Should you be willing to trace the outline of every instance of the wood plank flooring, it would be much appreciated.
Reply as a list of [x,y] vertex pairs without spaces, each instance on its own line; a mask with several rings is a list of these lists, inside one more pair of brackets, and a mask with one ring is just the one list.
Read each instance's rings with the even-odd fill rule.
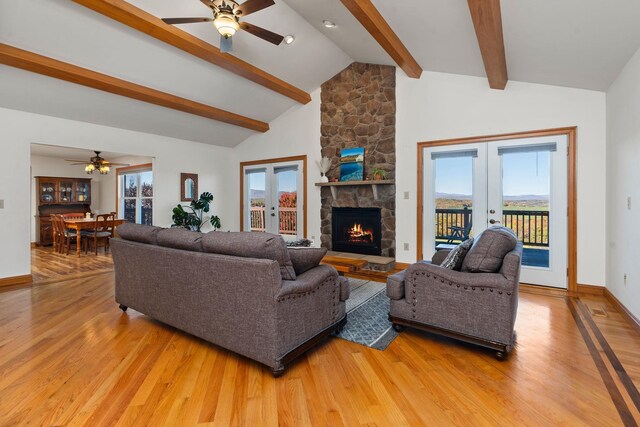
[[[289,367],[282,378],[274,379],[263,366],[176,330],[132,310],[122,314],[114,300],[113,272],[106,272],[87,277],[54,280],[46,285],[0,291],[0,426],[26,425],[121,426],[131,425],[290,426],[320,425],[325,426],[540,425],[638,425],[640,414],[632,393],[640,384],[640,337],[603,297],[571,299],[521,293],[517,324],[518,343],[506,362],[497,361],[489,351],[409,329],[404,332],[383,352],[336,338],[329,339]],[[599,370],[589,345],[601,359]],[[602,367],[610,378],[609,389],[605,382]],[[574,313],[585,326],[579,329]],[[606,347],[618,358],[612,361]],[[611,384],[618,392],[612,399]]]
[[105,254],[103,248],[100,248],[97,255],[91,252],[85,255],[83,251],[81,256],[77,257],[75,253],[75,248],[72,248],[69,255],[61,254],[54,252],[52,246],[47,246],[43,247],[35,247],[31,249],[32,267],[32,272],[33,281],[38,283],[47,281],[58,280],[64,277],[67,278],[73,275],[79,277],[112,271],[113,265],[111,254]]

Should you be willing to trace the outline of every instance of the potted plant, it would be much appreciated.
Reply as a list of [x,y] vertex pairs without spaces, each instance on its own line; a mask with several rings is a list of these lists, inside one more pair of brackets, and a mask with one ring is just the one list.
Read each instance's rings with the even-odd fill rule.
[[371,172],[374,181],[383,180],[387,179],[387,173],[385,170],[378,168],[374,168]]
[[173,210],[172,220],[174,221],[171,227],[183,227],[193,231],[197,231],[200,232],[202,225],[206,222],[210,222],[214,229],[215,230],[221,228],[220,220],[218,216],[214,215],[208,218],[203,214],[209,212],[211,203],[213,199],[213,195],[208,192],[203,192],[198,199],[191,201],[190,205],[177,205]]

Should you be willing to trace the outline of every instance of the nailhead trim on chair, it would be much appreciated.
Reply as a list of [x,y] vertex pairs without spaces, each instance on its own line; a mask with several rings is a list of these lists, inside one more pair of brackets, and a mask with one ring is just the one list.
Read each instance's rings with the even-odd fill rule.
[[[411,278],[412,283],[414,288],[412,293],[415,294],[416,293],[417,279],[418,281],[417,275],[419,274],[428,278],[432,276],[423,272],[414,272],[414,277]],[[445,279],[439,277],[433,274],[433,279],[436,281],[440,280],[441,283],[445,283]],[[460,285],[462,284],[456,284],[456,287],[459,288],[463,286],[465,290],[468,290],[468,286]],[[452,286],[454,283],[450,281],[446,281],[449,286]],[[417,300],[414,295],[412,300],[414,305]],[[507,296],[511,296],[513,292],[506,292]],[[495,292],[493,288],[488,288],[491,293]],[[498,291],[498,294],[501,295],[505,292],[502,291]],[[473,286],[471,290],[475,291],[477,287]],[[483,291],[486,289],[482,286],[479,290]]]

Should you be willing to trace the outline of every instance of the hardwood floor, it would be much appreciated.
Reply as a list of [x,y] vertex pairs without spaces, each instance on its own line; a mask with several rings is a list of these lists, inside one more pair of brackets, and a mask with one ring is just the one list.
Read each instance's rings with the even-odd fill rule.
[[517,323],[518,344],[506,362],[497,361],[489,351],[409,329],[398,336],[384,352],[336,338],[328,340],[290,366],[283,377],[276,379],[262,366],[162,324],[130,309],[122,314],[114,300],[112,271],[87,277],[54,280],[46,285],[0,291],[0,425],[77,425],[100,426],[133,425],[361,426],[482,425],[636,425],[640,420],[640,409],[633,397],[640,383],[640,337],[603,297],[571,299],[521,293]]
[[40,283],[72,277],[82,277],[105,272],[109,272],[113,270],[113,263],[111,254],[105,254],[102,248],[98,251],[98,255],[91,253],[84,255],[84,251],[80,257],[75,256],[75,247],[71,250],[69,255],[55,253],[52,246],[36,247],[31,248],[32,267],[32,271],[33,282]]

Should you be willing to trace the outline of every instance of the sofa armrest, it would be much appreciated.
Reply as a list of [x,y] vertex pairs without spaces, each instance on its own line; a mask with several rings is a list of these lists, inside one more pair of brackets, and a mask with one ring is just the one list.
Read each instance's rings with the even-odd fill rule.
[[314,290],[327,279],[334,277],[335,279],[336,286],[340,286],[339,278],[337,271],[332,267],[328,265],[319,265],[297,276],[296,280],[283,280],[280,288],[276,294],[276,299],[281,299],[288,296],[295,297],[308,293]]
[[387,278],[386,294],[390,299],[395,300],[400,300],[404,298],[405,292],[405,276],[407,270],[403,270],[403,271],[390,275]]
[[340,301],[347,301],[350,295],[350,287],[348,278],[347,278],[343,276],[339,276],[340,286]]
[[442,283],[450,283],[457,286],[488,289],[508,292],[513,292],[515,287],[519,285],[513,281],[508,279],[502,273],[477,273],[461,272],[443,268],[437,265],[422,263],[416,263],[408,268],[406,276],[407,279],[420,275],[427,276],[431,281],[438,280]]

